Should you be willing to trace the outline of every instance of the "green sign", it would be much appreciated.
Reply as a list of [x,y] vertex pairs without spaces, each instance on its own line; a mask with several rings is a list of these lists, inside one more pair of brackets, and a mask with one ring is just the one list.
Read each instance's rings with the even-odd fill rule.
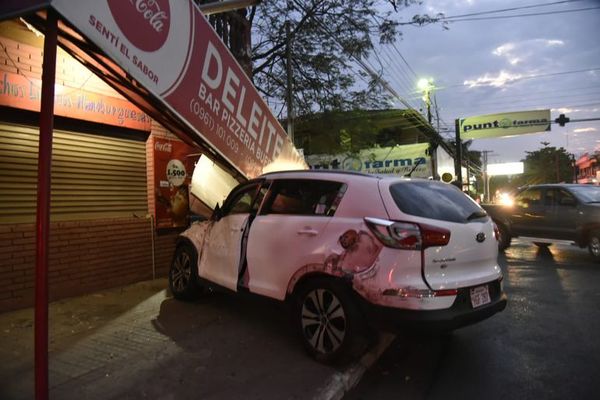
[[526,111],[484,115],[459,119],[460,138],[464,140],[470,139],[474,139],[511,136],[549,131],[551,122],[550,115],[550,110],[536,110],[532,111]]

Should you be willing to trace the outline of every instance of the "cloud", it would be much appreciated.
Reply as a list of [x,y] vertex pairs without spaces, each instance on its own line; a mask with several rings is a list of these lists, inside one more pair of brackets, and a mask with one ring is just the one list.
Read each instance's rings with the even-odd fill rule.
[[492,51],[493,54],[499,56],[505,55],[511,53],[515,48],[515,44],[513,43],[507,43],[498,47]]
[[[512,70],[513,67],[522,66],[518,69],[524,70],[534,59],[539,64],[540,60],[550,59],[550,55],[547,53],[548,49],[566,45],[563,40],[555,39],[547,39],[537,38],[516,42],[506,42],[496,47],[492,50],[492,54],[497,57],[503,58]],[[488,72],[474,79],[466,80],[462,83],[469,87],[487,86],[491,87],[502,88],[507,84],[530,75],[507,71],[503,69],[496,74]],[[533,72],[529,67],[529,73]]]
[[466,80],[462,83],[470,88],[481,86],[490,86],[499,88],[503,86],[507,83],[517,80],[523,77],[521,74],[513,74],[509,72],[503,70],[498,73],[497,77],[488,73],[473,80]]
[[505,58],[511,65],[515,65],[535,56],[549,48],[564,46],[565,42],[558,39],[541,39],[531,39],[518,42],[508,42],[501,45],[492,50],[492,54],[496,56]]
[[580,133],[589,132],[593,132],[597,131],[597,129],[592,127],[587,127],[589,128],[578,128],[573,130],[573,132]]

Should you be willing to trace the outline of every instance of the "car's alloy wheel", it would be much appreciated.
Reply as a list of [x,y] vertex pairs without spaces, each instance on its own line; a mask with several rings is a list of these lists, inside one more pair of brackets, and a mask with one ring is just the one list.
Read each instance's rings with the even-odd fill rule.
[[590,254],[597,260],[600,260],[600,231],[596,231],[591,234],[591,235],[589,239],[589,244],[588,246]]
[[173,282],[173,286],[178,293],[184,291],[188,284],[191,276],[191,263],[189,254],[185,252],[179,252],[174,260],[171,274]]
[[341,302],[334,293],[326,289],[320,288],[309,291],[303,301],[301,313],[301,324],[304,337],[316,352],[324,354],[332,353],[338,350],[341,346],[345,338],[347,323],[346,314]]
[[335,278],[314,278],[299,286],[294,294],[295,304],[295,316],[301,339],[308,353],[319,362],[330,364],[335,363],[344,363],[358,357],[367,347],[368,328],[365,319],[356,304],[356,300],[348,284],[335,279]]
[[190,245],[186,243],[179,245],[176,250],[172,261],[169,273],[169,287],[175,298],[186,300],[191,300],[197,297],[200,293],[200,289],[198,284],[197,267],[197,257],[195,249]]

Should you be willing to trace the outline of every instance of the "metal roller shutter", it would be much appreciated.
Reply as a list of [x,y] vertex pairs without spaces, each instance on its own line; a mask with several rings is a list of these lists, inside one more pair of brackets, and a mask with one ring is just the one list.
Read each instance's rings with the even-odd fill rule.
[[[52,166],[51,221],[120,217],[136,215],[143,216],[148,212],[146,172],[146,151],[144,142],[73,132],[55,130],[53,139]],[[37,166],[38,141],[39,133],[37,128],[10,124],[0,124],[0,223],[26,223],[35,221],[36,203]]]

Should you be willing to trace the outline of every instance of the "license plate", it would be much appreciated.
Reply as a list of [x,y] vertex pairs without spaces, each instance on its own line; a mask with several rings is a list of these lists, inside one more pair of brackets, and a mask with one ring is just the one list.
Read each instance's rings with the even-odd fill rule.
[[475,308],[482,306],[491,302],[488,286],[484,284],[484,286],[475,287],[470,289],[470,295],[472,307]]

